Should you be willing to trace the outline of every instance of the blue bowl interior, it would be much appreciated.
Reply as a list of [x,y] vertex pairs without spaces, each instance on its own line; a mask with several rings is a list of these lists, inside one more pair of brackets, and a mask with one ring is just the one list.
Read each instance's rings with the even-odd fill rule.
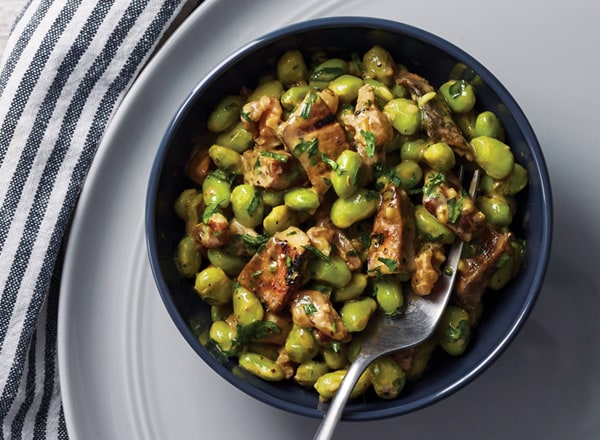
[[152,270],[163,302],[179,330],[193,348],[216,372],[238,388],[270,405],[295,413],[315,417],[322,416],[316,392],[304,389],[292,383],[269,383],[240,371],[235,362],[220,362],[199,341],[194,331],[206,331],[210,325],[209,307],[201,301],[193,289],[193,281],[180,278],[174,264],[175,248],[183,233],[183,223],[173,212],[173,203],[182,190],[192,185],[182,171],[195,142],[211,143],[204,125],[209,112],[225,94],[237,94],[242,86],[254,87],[259,75],[287,49],[298,48],[307,54],[314,50],[324,50],[331,56],[349,57],[352,52],[363,53],[375,44],[381,45],[391,52],[394,59],[438,86],[448,79],[449,74],[458,62],[467,66],[466,76],[480,78],[477,88],[478,107],[495,111],[502,121],[517,161],[529,169],[530,183],[519,199],[520,212],[513,224],[520,236],[527,239],[528,250],[521,273],[502,292],[486,294],[484,313],[469,350],[465,355],[451,359],[439,353],[435,355],[425,376],[417,382],[408,384],[399,399],[387,401],[368,394],[363,398],[349,402],[344,416],[345,420],[363,420],[384,418],[409,412],[433,403],[464,386],[492,363],[514,337],[533,306],[545,273],[550,246],[552,212],[549,182],[543,156],[533,131],[516,102],[494,76],[478,62],[455,46],[429,33],[404,24],[377,19],[339,17],[315,20],[291,26],[265,36],[231,55],[199,83],[174,118],[161,144],[152,169],[148,188],[146,220],[148,248]]

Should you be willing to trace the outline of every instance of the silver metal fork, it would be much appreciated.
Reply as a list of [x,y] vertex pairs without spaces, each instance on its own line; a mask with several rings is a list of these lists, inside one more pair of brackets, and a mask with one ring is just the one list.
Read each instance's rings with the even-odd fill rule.
[[[433,333],[446,306],[456,279],[457,269],[463,247],[463,242],[457,238],[452,245],[446,258],[446,265],[432,292],[426,296],[419,296],[411,291],[405,293],[406,308],[404,313],[397,317],[386,317],[381,313],[374,314],[364,335],[361,349],[356,359],[352,362],[313,439],[318,440],[325,440],[331,438],[340,419],[347,401],[353,389],[359,378],[371,362],[384,355],[403,349],[410,348],[424,341]],[[476,170],[473,175],[469,189],[469,196],[474,199],[476,195],[480,171]]]

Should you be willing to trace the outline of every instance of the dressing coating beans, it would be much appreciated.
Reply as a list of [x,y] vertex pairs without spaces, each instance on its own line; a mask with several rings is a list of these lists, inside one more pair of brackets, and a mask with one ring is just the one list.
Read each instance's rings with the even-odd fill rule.
[[[192,282],[199,297],[211,307],[212,326],[199,338],[227,358],[237,359],[242,370],[268,381],[292,381],[303,387],[313,388],[322,400],[331,400],[361,346],[361,337],[375,312],[402,320],[406,289],[428,296],[442,272],[447,249],[456,239],[465,241],[456,287],[436,333],[419,346],[378,359],[363,373],[351,397],[367,394],[390,400],[401,394],[405,383],[424,377],[435,349],[458,357],[467,350],[486,302],[485,291],[503,289],[518,272],[526,244],[511,227],[519,211],[519,194],[528,184],[527,169],[516,161],[500,119],[491,109],[481,108],[477,100],[478,82],[470,83],[462,68],[452,69],[443,84],[432,84],[379,45],[361,54],[344,55],[290,50],[281,54],[259,78],[250,78],[238,93],[221,97],[205,122],[212,137],[193,152],[185,169],[191,183],[174,202],[174,210],[183,222],[175,262],[182,277]],[[462,185],[477,168],[483,172],[479,194],[472,201]]]

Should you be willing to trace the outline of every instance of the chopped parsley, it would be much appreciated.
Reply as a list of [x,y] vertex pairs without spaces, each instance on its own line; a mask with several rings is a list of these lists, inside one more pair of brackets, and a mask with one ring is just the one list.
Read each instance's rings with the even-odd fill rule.
[[308,301],[303,304],[303,308],[305,313],[309,316],[314,314],[318,312],[318,310],[317,308],[312,302]]
[[247,208],[247,212],[249,216],[252,216],[256,212],[260,205],[261,200],[262,200],[261,196],[258,192],[254,192],[254,194]]
[[330,258],[321,251],[315,247],[314,246],[306,245],[308,246],[303,246],[303,248],[312,253],[318,257],[323,261],[325,262],[329,262]]
[[433,196],[436,188],[441,184],[446,182],[446,177],[445,173],[441,172],[439,173],[434,173],[430,174],[428,180],[424,186],[423,185],[423,190],[424,196],[429,197]]
[[209,221],[211,217],[215,214],[220,213],[220,206],[217,202],[216,204],[211,204],[207,206],[203,212],[202,219],[203,223],[208,224]]
[[317,94],[313,92],[312,91],[302,103],[299,112],[299,116],[303,119],[308,119],[310,116],[312,105],[317,99]]
[[373,132],[366,130],[361,130],[360,133],[363,137],[365,141],[365,146],[366,152],[368,157],[373,157],[375,154],[375,148],[376,150],[375,141],[375,136]]
[[260,154],[262,156],[271,158],[281,162],[286,163],[288,160],[288,156],[284,154],[279,153],[272,151],[267,151],[269,150],[265,151],[261,151]]
[[316,156],[319,150],[318,147],[318,140],[319,139],[315,138],[311,140],[303,140],[295,146],[294,151],[294,155],[299,156],[305,153],[309,157],[311,165],[315,165],[317,160]]
[[448,211],[448,221],[455,224],[461,214],[462,209],[464,201],[463,197],[458,199],[453,197],[453,198],[448,199],[447,203]]
[[398,267],[398,263],[396,260],[388,258],[380,257],[379,256],[378,261],[384,264],[387,268],[390,273],[391,273],[395,272]]
[[336,162],[327,156],[325,153],[321,153],[321,157],[322,161],[331,167],[333,171],[340,173],[340,165]]

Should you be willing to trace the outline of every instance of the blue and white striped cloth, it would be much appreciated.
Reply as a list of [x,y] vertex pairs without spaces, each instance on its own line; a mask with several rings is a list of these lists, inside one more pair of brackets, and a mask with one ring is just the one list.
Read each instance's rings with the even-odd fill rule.
[[61,401],[57,364],[57,316],[63,246],[77,199],[104,132],[122,98],[175,18],[191,5],[189,0],[30,0],[14,24],[0,67],[0,420],[2,424],[0,439],[24,439],[68,438]]

